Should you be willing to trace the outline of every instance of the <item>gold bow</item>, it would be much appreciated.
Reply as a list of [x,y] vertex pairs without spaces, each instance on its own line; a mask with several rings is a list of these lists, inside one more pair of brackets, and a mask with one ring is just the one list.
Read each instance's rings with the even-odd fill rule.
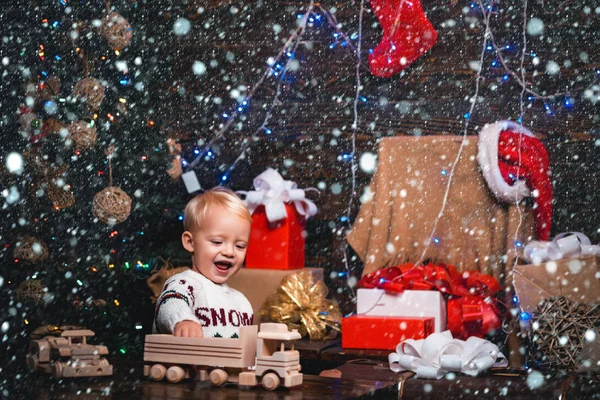
[[262,319],[286,324],[290,329],[297,329],[302,336],[308,335],[311,340],[321,340],[334,338],[340,330],[342,314],[337,301],[326,299],[328,289],[322,280],[316,280],[311,272],[304,270],[284,277],[278,291],[267,299],[260,312]]

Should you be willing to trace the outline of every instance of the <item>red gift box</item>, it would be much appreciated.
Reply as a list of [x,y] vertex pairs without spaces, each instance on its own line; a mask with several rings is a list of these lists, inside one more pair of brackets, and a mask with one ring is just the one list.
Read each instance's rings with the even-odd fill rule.
[[401,342],[407,339],[423,339],[434,332],[434,318],[428,317],[391,317],[364,315],[355,315],[350,317],[342,319],[342,348],[355,348],[389,350],[395,350],[397,345]]
[[303,268],[305,263],[305,217],[299,214],[293,204],[285,203],[287,218],[272,223],[268,222],[264,206],[257,207],[252,216],[252,220],[250,239],[246,255],[246,268],[265,269],[274,269],[285,270]]

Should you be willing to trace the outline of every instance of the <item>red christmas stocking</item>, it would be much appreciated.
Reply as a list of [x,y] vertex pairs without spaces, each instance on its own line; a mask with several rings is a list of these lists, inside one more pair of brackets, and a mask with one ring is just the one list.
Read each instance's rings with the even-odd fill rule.
[[383,37],[381,41],[369,57],[369,63],[372,74],[379,77],[390,77],[406,68],[433,46],[437,39],[437,33],[423,11],[420,0],[371,0],[371,5],[378,19],[383,31]]

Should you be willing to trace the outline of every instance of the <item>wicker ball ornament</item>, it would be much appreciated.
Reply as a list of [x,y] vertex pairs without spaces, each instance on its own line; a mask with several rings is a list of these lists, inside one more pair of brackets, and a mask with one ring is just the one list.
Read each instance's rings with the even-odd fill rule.
[[36,279],[33,279],[22,282],[16,289],[17,301],[23,301],[42,302],[45,294],[45,287],[41,281]]
[[61,83],[60,79],[54,76],[50,76],[47,80],[40,85],[40,96],[42,100],[50,100],[59,95],[61,90]]
[[97,138],[97,131],[94,123],[90,121],[79,120],[81,121],[76,121],[71,124],[68,129],[68,138],[72,140],[78,150],[84,150],[92,147],[96,144]]
[[59,186],[52,182],[47,185],[46,193],[48,197],[52,202],[53,206],[56,210],[61,210],[72,206],[75,202],[75,198],[73,193],[65,188]]
[[93,215],[103,223],[109,225],[114,225],[126,220],[130,214],[131,210],[131,199],[121,188],[110,186],[98,192],[94,197],[92,208]]
[[93,78],[84,78],[77,82],[73,90],[73,97],[80,98],[84,100],[86,104],[94,110],[98,110],[99,107],[104,97],[104,89],[101,83],[97,80]]
[[600,304],[590,305],[573,302],[562,296],[544,300],[532,314],[532,341],[535,346],[534,359],[540,367],[555,370],[573,370],[579,368],[580,364],[578,357],[586,341],[590,338],[600,338]]
[[46,260],[49,256],[49,249],[47,245],[42,241],[34,237],[27,236],[18,240],[15,246],[13,254],[14,258],[21,260],[26,262],[33,263]]
[[129,22],[117,12],[112,12],[104,17],[101,30],[101,34],[108,42],[115,51],[121,50],[129,45],[133,37],[133,31]]
[[25,96],[32,98],[36,102],[41,101],[39,100],[45,101],[50,100],[60,94],[61,88],[61,82],[59,78],[55,76],[50,75],[44,80],[40,82],[36,80],[31,80],[27,81],[24,85]]

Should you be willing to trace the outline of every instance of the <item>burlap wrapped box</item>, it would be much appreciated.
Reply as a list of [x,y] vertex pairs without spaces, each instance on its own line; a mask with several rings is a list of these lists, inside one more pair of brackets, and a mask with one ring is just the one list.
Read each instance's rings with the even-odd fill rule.
[[517,265],[514,270],[513,283],[521,310],[530,314],[535,310],[539,303],[546,299],[550,299],[556,296],[563,296],[575,303],[584,303],[591,304],[600,303],[600,257],[592,255],[577,258],[549,261],[539,264]]
[[306,270],[311,272],[317,281],[323,279],[323,268],[305,268],[293,270],[278,270],[241,268],[238,273],[230,278],[227,283],[231,287],[243,293],[247,298],[252,306],[254,314],[254,324],[260,323],[260,311],[263,305],[269,296],[276,293],[284,277],[290,274]]

